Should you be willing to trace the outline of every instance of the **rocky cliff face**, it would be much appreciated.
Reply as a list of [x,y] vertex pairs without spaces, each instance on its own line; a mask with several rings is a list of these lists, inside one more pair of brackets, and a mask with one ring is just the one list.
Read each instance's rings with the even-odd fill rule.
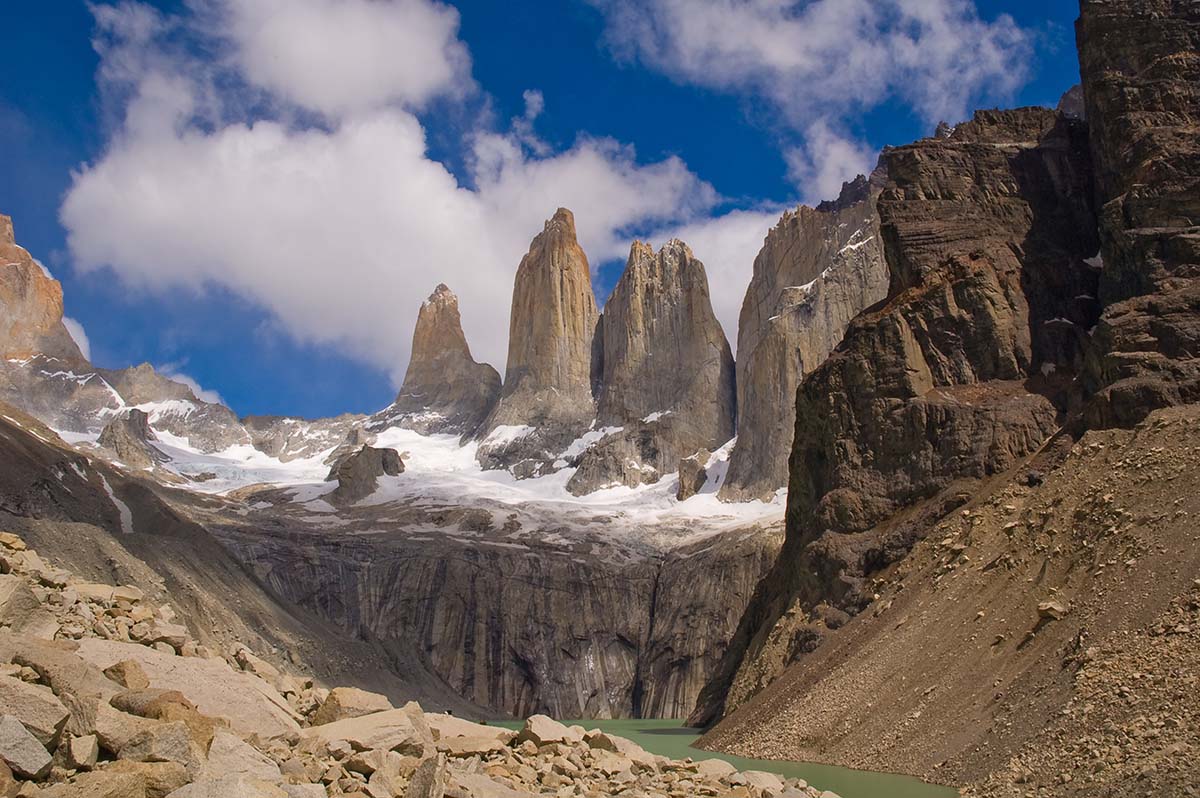
[[584,452],[567,489],[580,494],[614,484],[630,486],[656,482],[661,476],[678,470],[680,460],[704,449],[717,449],[733,436],[735,403],[734,366],[730,348],[713,311],[704,266],[684,243],[675,239],[656,254],[649,245],[635,241],[626,268],[605,307],[602,323],[603,368],[595,427],[613,431]]
[[769,234],[757,259],[739,319],[737,367],[738,440],[730,457],[729,471],[720,495],[727,500],[768,499],[787,484],[787,465],[793,436],[795,392],[803,377],[822,363],[839,343],[849,323],[859,312],[886,297],[889,279],[875,205],[885,178],[881,170],[870,180],[863,177],[845,186],[838,201],[787,213]]
[[371,427],[377,429],[399,426],[425,434],[473,434],[492,412],[500,395],[501,377],[490,365],[478,363],[473,359],[462,327],[457,296],[446,286],[440,284],[420,309],[413,338],[412,354],[403,385],[393,405],[372,418]]
[[367,502],[340,511],[337,536],[308,510],[266,492],[253,497],[254,502],[274,505],[241,518],[230,515],[208,517],[227,548],[274,593],[305,606],[341,629],[392,652],[412,652],[462,698],[498,713],[519,715],[542,711],[557,717],[677,717],[687,712],[717,664],[755,584],[772,562],[781,541],[781,531],[748,527],[662,553],[629,547],[603,523],[592,533],[564,532],[551,521],[541,528],[531,517],[494,507],[372,506]]
[[23,360],[38,355],[62,360],[68,366],[77,364],[85,359],[63,324],[63,298],[61,285],[47,274],[25,249],[17,245],[11,217],[0,215],[0,357],[6,360]]
[[[919,521],[891,526],[881,523],[906,506],[1005,469],[1037,448],[1057,429],[1086,350],[1086,332],[1095,322],[1097,273],[1086,261],[1098,248],[1086,127],[1045,108],[981,113],[948,135],[886,152],[888,182],[877,203],[890,279],[888,301],[855,319],[838,351],[804,380],[796,400],[795,440],[790,468],[786,546],[743,621],[720,679],[709,686],[693,720],[705,722],[719,715],[726,694],[742,701],[778,675],[788,657],[773,664],[755,661],[778,624],[792,624],[773,648],[798,653],[821,637],[821,624],[806,621],[819,606],[855,613],[871,601],[870,574],[903,556],[925,529]],[[942,513],[966,500],[952,489],[937,508]]]
[[482,428],[478,459],[486,468],[511,468],[520,476],[528,476],[551,469],[563,451],[587,430],[595,415],[593,357],[599,314],[594,297],[587,257],[577,241],[573,213],[560,208],[533,242],[518,269],[513,295],[507,368],[500,402]]
[[98,369],[98,373],[120,396],[126,405],[143,407],[149,413],[151,423],[155,428],[188,441],[190,445],[204,452],[220,451],[235,445],[251,443],[251,438],[233,411],[223,405],[203,401],[197,398],[191,388],[157,372],[149,363],[120,370]]
[[1200,400],[1200,176],[1200,7],[1178,0],[1084,0],[1078,27],[1081,69],[1101,203],[1102,269],[1100,297],[1106,309],[1096,331],[1094,351],[1087,374],[1087,388],[1094,393],[1083,419],[1087,426],[1129,426],[1156,408]]
[[149,416],[144,412],[135,408],[123,416],[113,420],[104,428],[97,441],[98,445],[111,451],[118,461],[130,467],[142,469],[152,468],[168,459],[164,454],[152,445],[157,438],[149,423]]

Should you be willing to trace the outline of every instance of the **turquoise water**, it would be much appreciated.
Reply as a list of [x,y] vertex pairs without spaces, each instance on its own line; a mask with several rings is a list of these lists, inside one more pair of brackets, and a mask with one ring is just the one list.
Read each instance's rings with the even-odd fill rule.
[[[570,725],[578,724],[587,728],[597,728],[634,741],[648,751],[674,759],[692,758],[697,759],[719,758],[729,762],[740,770],[759,770],[775,773],[787,778],[800,778],[817,788],[834,792],[845,798],[955,798],[959,795],[955,789],[927,784],[912,777],[861,771],[825,765],[749,759],[691,748],[699,736],[696,730],[682,726],[680,720],[584,720],[564,722]],[[522,727],[520,722],[496,724],[516,729]]]

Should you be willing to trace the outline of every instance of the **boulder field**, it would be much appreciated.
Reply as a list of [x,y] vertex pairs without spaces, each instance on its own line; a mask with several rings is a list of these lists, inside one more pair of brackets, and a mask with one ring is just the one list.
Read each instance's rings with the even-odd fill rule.
[[222,652],[197,643],[170,605],[153,606],[140,588],[88,582],[47,563],[17,535],[0,532],[0,796],[7,798],[401,798],[522,798],[542,795],[655,797],[700,795],[745,798],[837,798],[798,781],[759,771],[741,772],[721,759],[673,760],[650,753],[628,739],[535,715],[518,731],[425,711],[414,701],[395,708],[386,696],[350,687],[325,688],[309,677],[280,670],[241,645]]

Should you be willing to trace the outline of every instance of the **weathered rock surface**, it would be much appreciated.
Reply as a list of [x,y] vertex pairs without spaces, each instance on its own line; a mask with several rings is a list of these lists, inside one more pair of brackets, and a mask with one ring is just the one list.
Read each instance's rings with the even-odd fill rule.
[[27,359],[39,354],[58,360],[69,366],[84,362],[83,355],[63,324],[63,297],[61,284],[49,276],[27,251],[16,243],[12,218],[0,214],[0,358],[7,360]]
[[804,206],[785,214],[768,236],[756,261],[739,320],[737,367],[738,440],[730,456],[729,470],[720,495],[727,500],[768,499],[787,484],[787,465],[794,433],[796,391],[803,377],[821,365],[841,340],[852,319],[887,295],[889,279],[875,205],[886,178],[881,167],[869,181],[865,176],[845,185],[838,200],[813,209]]
[[1130,426],[1157,408],[1200,400],[1200,184],[1200,8],[1177,0],[1085,0],[1078,26],[1080,61],[1100,202],[1102,271],[1099,296],[1105,310],[1097,328],[1085,385],[1093,395],[1082,419],[1088,427]]
[[[1085,261],[1096,248],[1090,161],[1083,124],[1043,108],[981,113],[946,136],[885,152],[888,183],[877,204],[891,279],[888,300],[854,320],[837,352],[805,379],[799,392],[788,498],[787,543],[772,573],[763,581],[734,641],[720,677],[707,688],[692,720],[705,723],[762,688],[780,672],[781,662],[766,668],[753,657],[795,601],[805,613],[824,603],[855,613],[870,601],[869,574],[903,556],[925,529],[916,523],[900,532],[877,526],[901,508],[936,495],[957,480],[980,479],[1006,469],[1037,448],[1057,429],[1085,354],[1086,332],[1096,319],[1096,274]],[[812,645],[819,634],[803,624],[786,632],[797,648]]]
[[560,208],[532,243],[517,272],[513,296],[507,366],[500,402],[482,427],[478,458],[484,468],[511,468],[519,476],[529,476],[549,470],[567,448],[588,429],[595,415],[593,386],[598,370],[594,370],[594,352],[599,315],[593,291],[588,260],[577,240],[573,213]]
[[372,429],[398,426],[426,434],[451,434],[472,435],[493,411],[500,396],[501,380],[499,373],[491,366],[474,361],[463,330],[457,296],[442,283],[421,306],[414,333],[411,358],[402,387],[394,403],[371,419]]
[[331,501],[336,504],[350,504],[371,495],[378,486],[378,478],[384,476],[397,476],[405,471],[404,464],[398,452],[393,449],[379,449],[364,445],[359,451],[347,457],[333,466],[326,481],[338,481],[338,486],[329,496]]
[[149,416],[144,412],[135,408],[105,426],[98,440],[99,445],[110,450],[119,461],[133,468],[150,468],[164,462],[169,458],[161,451],[151,444],[158,440],[149,423]]
[[656,254],[649,245],[635,241],[623,274],[605,306],[601,321],[602,373],[596,423],[599,428],[621,428],[584,452],[568,487],[572,493],[583,494],[615,483],[631,487],[654,482],[677,467],[679,460],[700,450],[718,448],[733,437],[735,417],[734,365],[731,350],[712,308],[705,268],[682,241],[672,240]]
[[[543,543],[502,508],[494,510],[507,525],[493,528],[493,509],[417,511],[358,505],[342,510],[340,535],[332,538],[322,524],[288,520],[285,528],[271,529],[251,518],[242,526],[227,525],[216,530],[228,548],[276,594],[313,610],[347,633],[399,652],[416,650],[428,669],[471,703],[508,715],[548,714],[557,717],[670,717],[685,714],[718,662],[754,585],[770,565],[780,543],[780,531],[750,526],[664,552],[625,549],[606,523],[597,524],[595,535],[565,541],[553,534]],[[415,537],[409,530],[415,527],[429,530]]]
[[305,419],[277,416],[248,416],[242,419],[242,423],[250,437],[253,446],[267,455],[278,458],[283,462],[312,457],[332,449],[330,464],[364,445],[374,443],[374,436],[362,429],[367,417],[353,414],[344,414],[336,417],[313,421]]
[[318,711],[310,718],[314,726],[394,709],[386,696],[350,687],[340,687],[332,690]]

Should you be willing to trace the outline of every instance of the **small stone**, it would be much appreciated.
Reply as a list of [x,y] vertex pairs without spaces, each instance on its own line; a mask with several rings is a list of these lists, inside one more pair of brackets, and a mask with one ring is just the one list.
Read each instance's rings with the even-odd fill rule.
[[76,770],[91,770],[95,765],[99,755],[99,746],[98,739],[94,734],[72,738],[67,745],[67,765]]

